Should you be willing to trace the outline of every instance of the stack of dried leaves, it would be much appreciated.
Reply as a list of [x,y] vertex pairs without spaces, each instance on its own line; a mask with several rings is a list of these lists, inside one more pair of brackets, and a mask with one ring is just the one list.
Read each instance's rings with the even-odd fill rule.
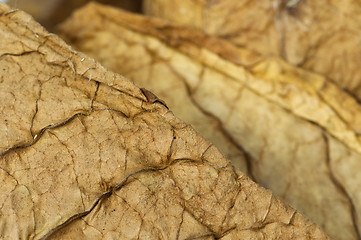
[[[0,177],[3,183],[0,187],[0,238],[11,239],[328,239],[315,222],[334,239],[359,239],[361,211],[361,177],[358,173],[361,169],[361,105],[350,95],[324,77],[293,66],[277,57],[269,57],[245,48],[237,47],[228,41],[206,35],[202,32],[93,3],[78,11],[59,28],[59,33],[72,46],[90,56],[75,51],[58,37],[47,32],[24,12],[15,11],[0,2]],[[216,1],[197,8],[181,7],[197,24],[199,11],[213,6],[227,13],[229,0],[221,4]],[[145,1],[146,12],[156,14],[155,9],[168,9],[166,2],[180,5],[189,1]],[[91,57],[96,59],[113,72],[104,68]]]
[[178,27],[157,19],[151,19],[99,5],[92,4],[77,12],[61,27],[62,35],[76,48],[94,57],[109,68],[125,75],[141,86],[151,89],[161,98],[165,100],[175,114],[190,123],[193,127],[214,144],[241,170],[263,186],[270,189],[280,197],[325,229],[330,235],[338,239],[359,239],[361,209],[361,177],[358,173],[361,169],[361,140],[358,134],[361,130],[361,107],[354,98],[320,75],[308,72],[290,65],[276,57],[265,57],[243,48],[238,48],[226,41],[205,35],[201,32],[182,27]]

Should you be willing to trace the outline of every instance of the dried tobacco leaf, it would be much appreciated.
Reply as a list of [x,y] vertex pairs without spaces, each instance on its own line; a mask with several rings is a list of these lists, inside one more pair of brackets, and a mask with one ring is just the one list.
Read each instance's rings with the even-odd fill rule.
[[[49,31],[54,31],[56,25],[63,21],[68,17],[69,17],[74,10],[90,2],[92,0],[8,0],[6,1],[2,1],[7,3],[11,7],[16,9],[20,9],[28,13],[34,17],[36,21],[37,21]],[[97,0],[97,2],[108,4],[125,9],[129,11],[137,12],[141,12],[141,6],[142,0]]]
[[0,238],[5,239],[159,239],[217,239],[256,238],[260,236],[267,239],[279,239],[302,238],[323,239],[327,237],[317,226],[283,203],[270,192],[257,185],[232,166],[213,145],[200,137],[190,126],[178,119],[164,106],[157,102],[148,102],[142,91],[126,78],[106,70],[92,59],[74,51],[56,36],[48,33],[28,15],[20,11],[15,11],[0,2],[0,110],[0,179]]
[[361,100],[361,73],[359,65],[361,53],[360,40],[361,42],[361,27],[359,23],[361,19],[361,3],[353,0],[323,0],[317,1],[307,0],[276,0],[264,1],[242,0],[224,0],[220,1],[210,0],[177,0],[173,1],[161,0],[144,0],[144,9],[147,14],[167,19],[177,23],[198,28],[210,34],[225,38],[236,44],[256,51],[266,56],[271,55],[277,55],[292,64],[322,74],[336,82],[339,86],[348,90]]
[[[105,65],[115,71],[119,71],[139,84],[155,92],[158,97],[166,101],[170,109],[174,109],[175,113],[190,122],[199,131],[224,152],[235,163],[241,163],[242,171],[246,168],[246,162],[229,156],[239,153],[231,149],[242,151],[241,145],[250,156],[248,163],[249,174],[258,182],[273,191],[325,229],[328,234],[336,239],[358,239],[361,215],[361,193],[359,189],[361,185],[361,155],[360,131],[361,107],[357,101],[321,76],[294,67],[277,58],[261,59],[258,55],[244,49],[238,48],[226,41],[208,36],[200,32],[182,27],[177,27],[156,19],[151,19],[100,5],[90,4],[73,15],[61,28],[64,37],[80,50],[98,59]],[[231,139],[224,143],[224,139]]]

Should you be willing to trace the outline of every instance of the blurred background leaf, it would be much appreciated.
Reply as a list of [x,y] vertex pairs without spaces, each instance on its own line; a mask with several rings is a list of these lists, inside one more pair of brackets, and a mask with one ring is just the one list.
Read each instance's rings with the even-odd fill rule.
[[[92,0],[0,0],[2,2],[7,3],[10,7],[23,10],[28,13],[32,15],[35,19],[37,21],[45,27],[46,27],[48,31],[53,32],[55,31],[55,26],[66,19],[75,9],[79,8]],[[136,12],[140,13],[142,6],[142,0],[99,0],[95,2],[97,2],[118,7],[132,12]]]

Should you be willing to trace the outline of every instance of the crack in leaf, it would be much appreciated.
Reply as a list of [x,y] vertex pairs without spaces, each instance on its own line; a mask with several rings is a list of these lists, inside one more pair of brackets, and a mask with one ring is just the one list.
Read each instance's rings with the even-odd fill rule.
[[[101,204],[102,201],[109,197],[116,191],[127,185],[129,179],[141,173],[148,172],[158,172],[166,169],[178,163],[183,162],[190,162],[198,164],[202,164],[203,163],[198,161],[200,160],[184,159],[176,159],[169,164],[165,166],[160,168],[156,168],[150,167],[141,169],[133,172],[129,174],[123,179],[121,183],[115,186],[111,187],[109,191],[105,192],[97,199],[89,210],[79,213],[76,214],[67,219],[66,221],[52,229],[47,234],[43,236],[40,240],[45,240],[52,236],[53,234],[68,225],[72,222],[80,218],[82,218],[86,216],[95,209],[97,205]],[[196,219],[199,219],[197,217],[193,215],[192,211],[187,210],[186,206],[185,208],[189,214],[190,214],[205,227],[209,228],[209,227],[201,223],[203,222]],[[234,172],[234,174],[236,174],[237,175],[238,174]]]
[[76,113],[62,122],[55,124],[51,124],[45,127],[38,133],[36,138],[31,142],[29,143],[11,147],[8,149],[0,153],[0,156],[3,156],[8,153],[17,149],[22,149],[30,147],[37,143],[41,137],[42,137],[45,132],[51,129],[55,129],[63,126],[75,119],[76,117],[81,116],[90,116],[93,112],[102,111],[113,111],[119,113],[121,113],[124,117],[129,118],[129,117],[122,112],[116,109],[110,108],[105,108],[103,109],[98,109],[90,111],[87,113],[80,112]]
[[80,186],[78,178],[78,174],[76,172],[75,167],[76,165],[74,157],[69,148],[66,144],[62,142],[56,134],[51,131],[48,131],[49,134],[55,137],[62,146],[64,146],[72,160],[72,165],[73,172],[75,176],[75,178],[79,191],[81,200],[83,207],[83,209],[85,209],[85,205],[83,197],[83,194],[80,188]]

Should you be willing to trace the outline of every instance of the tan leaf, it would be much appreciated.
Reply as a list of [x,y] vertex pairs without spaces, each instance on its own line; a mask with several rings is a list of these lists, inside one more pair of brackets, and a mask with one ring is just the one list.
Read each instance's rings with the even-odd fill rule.
[[359,65],[361,53],[360,43],[361,39],[360,15],[361,5],[358,1],[350,0],[322,0],[318,1],[306,0],[272,0],[264,1],[242,0],[224,0],[220,1],[208,0],[180,0],[176,1],[158,0],[144,0],[144,9],[147,14],[167,19],[172,21],[201,29],[210,34],[225,38],[240,46],[246,47],[261,53],[265,56],[278,55],[290,63],[326,76],[361,99],[361,73]]
[[189,125],[178,119],[163,105],[157,101],[149,102],[147,96],[129,80],[105,69],[88,56],[74,51],[55,35],[49,34],[27,14],[13,10],[0,2],[0,110],[0,179],[0,239],[160,239],[221,239],[244,237],[253,238],[260,236],[269,239],[309,238],[322,239],[327,237],[319,228],[282,202],[269,191],[257,185],[232,166],[213,145],[200,137]]
[[[16,9],[20,9],[28,13],[34,17],[34,19],[44,26],[47,30],[51,32],[55,31],[56,25],[63,21],[68,17],[69,17],[74,10],[92,1],[90,0],[2,0],[2,2],[6,2],[9,6]],[[137,12],[141,12],[141,6],[142,0],[97,0],[97,2],[101,2],[105,4],[110,4],[131,11]]]
[[[324,228],[328,234],[336,239],[356,239],[360,237],[359,233],[361,213],[361,174],[361,146],[360,133],[361,107],[356,100],[322,77],[292,66],[277,58],[261,58],[256,54],[244,49],[238,48],[226,41],[183,27],[177,27],[160,20],[143,17],[100,5],[92,4],[75,13],[61,28],[64,36],[78,49],[98,59],[106,66],[125,75],[153,92],[181,117],[189,122],[201,133],[218,147],[236,165],[243,171],[248,170],[248,174],[260,184],[270,189]],[[242,155],[242,149],[246,151],[247,161]]]

